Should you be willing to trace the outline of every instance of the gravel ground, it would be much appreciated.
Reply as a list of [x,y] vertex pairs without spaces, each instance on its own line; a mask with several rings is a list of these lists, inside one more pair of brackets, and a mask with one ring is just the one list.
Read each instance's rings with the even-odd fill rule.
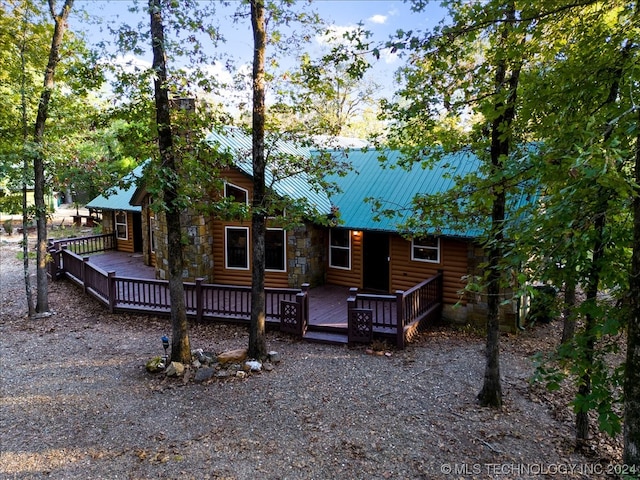
[[[620,457],[619,442],[594,439],[594,454],[587,457],[572,450],[572,416],[567,406],[527,383],[532,371],[530,356],[538,350],[550,348],[559,336],[559,324],[541,327],[516,336],[503,335],[501,359],[505,405],[501,412],[478,407],[474,399],[483,381],[483,337],[436,326],[403,351],[389,350],[390,356],[368,356],[364,349],[301,343],[276,332],[268,333],[268,349],[278,351],[283,358],[273,371],[205,383],[187,382],[145,372],[145,362],[162,353],[160,337],[171,330],[167,319],[135,315],[112,315],[66,280],[50,284],[51,318],[26,319],[19,245],[4,234],[0,236],[0,433],[0,478],[111,479],[412,479],[613,478],[605,474]],[[191,346],[218,353],[248,345],[246,329],[225,325],[193,324],[190,330]]]

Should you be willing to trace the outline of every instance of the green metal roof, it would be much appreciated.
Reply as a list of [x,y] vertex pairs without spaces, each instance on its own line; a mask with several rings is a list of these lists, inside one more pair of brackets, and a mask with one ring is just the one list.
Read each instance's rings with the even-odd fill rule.
[[103,194],[98,196],[89,202],[85,207],[106,210],[117,210],[137,212],[141,212],[141,206],[134,206],[129,203],[137,188],[137,182],[142,176],[144,167],[147,163],[145,162],[123,177],[122,182],[126,187],[113,187]]
[[[330,214],[333,206],[338,208],[342,227],[353,230],[367,230],[397,232],[411,213],[409,208],[416,194],[438,194],[454,187],[454,176],[463,176],[480,168],[480,160],[469,151],[443,155],[431,168],[424,168],[417,162],[408,170],[396,165],[402,158],[402,152],[389,150],[382,152],[374,149],[366,150],[335,150],[333,154],[340,157],[338,161],[351,163],[352,168],[344,175],[328,175],[325,180],[336,183],[341,192],[328,195],[327,191],[317,191],[307,173],[299,173],[276,180],[271,186],[277,194],[294,199],[308,201],[320,214]],[[252,176],[252,163],[251,159],[252,137],[238,128],[228,127],[221,131],[210,132],[206,141],[218,145],[218,151],[230,154],[234,165],[247,175]],[[111,194],[97,196],[86,207],[114,210],[141,211],[141,206],[133,206],[129,203],[136,191],[145,163],[133,170],[124,180],[132,183],[126,188],[114,188]],[[307,157],[314,154],[311,150],[297,147],[289,142],[280,142],[275,146],[278,154],[291,155]],[[433,232],[441,235],[463,237],[477,237],[482,233],[477,229],[470,228],[459,230],[445,228]],[[375,199],[381,203],[381,209],[398,211],[393,217],[378,215],[373,204],[366,199]],[[273,178],[272,173],[268,168],[265,173],[267,185],[271,184]],[[384,163],[380,162],[381,154],[387,159]]]
[[[341,192],[331,195],[332,204],[339,208],[341,226],[353,230],[373,230],[395,232],[399,231],[399,225],[405,221],[409,214],[406,207],[410,206],[412,199],[418,194],[435,194],[449,190],[454,184],[451,174],[463,175],[479,168],[480,163],[475,155],[465,152],[445,155],[434,164],[432,168],[423,168],[418,161],[408,170],[396,165],[403,155],[399,151],[353,150],[348,152],[346,160],[350,162],[353,168],[344,176],[333,175],[326,179],[337,184]],[[373,205],[366,198],[373,198],[381,202],[381,208],[400,211],[394,217],[381,216],[377,220]],[[448,236],[473,237],[478,236],[479,232],[473,229],[462,230],[442,229],[437,233]],[[388,160],[382,164],[379,159],[382,154]],[[335,155],[345,155],[342,151]]]
[[[329,214],[331,210],[331,203],[326,192],[317,188],[311,180],[310,176],[304,172],[300,172],[274,180],[273,172],[268,167],[265,172],[265,183],[272,188],[278,195],[287,197],[296,200],[305,201],[312,206],[321,214]],[[231,154],[234,165],[250,177],[253,175],[252,164],[252,137],[239,128],[226,127],[222,132],[214,131],[209,134],[206,139],[209,143],[218,145],[219,151]],[[298,147],[290,142],[280,141],[275,144],[275,152],[270,152],[274,157],[293,156],[307,158],[312,154],[309,149]]]

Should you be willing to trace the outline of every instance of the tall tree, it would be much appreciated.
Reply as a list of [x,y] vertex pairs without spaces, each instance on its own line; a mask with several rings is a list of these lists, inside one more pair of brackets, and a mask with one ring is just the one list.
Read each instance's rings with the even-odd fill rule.
[[637,130],[635,146],[635,182],[633,202],[633,253],[630,271],[629,288],[629,309],[627,333],[627,351],[625,368],[624,389],[624,445],[623,464],[635,467],[636,472],[640,472],[640,108],[636,108],[637,112],[636,119]]
[[[461,180],[459,189],[438,198],[418,198],[414,206],[417,212],[409,225],[416,227],[425,218],[435,221],[436,226],[467,219],[469,211],[481,214],[489,196],[495,209],[496,192],[516,186],[526,192],[531,184],[537,185],[542,207],[524,223],[516,212],[505,218],[507,237],[515,242],[502,252],[523,279],[542,280],[566,285],[569,304],[574,285],[586,286],[587,299],[570,316],[586,320],[576,338],[563,347],[578,389],[575,400],[577,441],[588,437],[588,412],[598,409],[600,427],[613,434],[618,430],[613,405],[621,370],[605,361],[607,352],[616,350],[615,339],[622,321],[620,310],[611,299],[603,299],[599,292],[606,287],[612,295],[625,290],[629,239],[628,217],[629,199],[635,195],[630,190],[630,141],[638,126],[628,120],[636,108],[638,15],[635,2],[545,2],[498,0],[461,6],[458,2],[449,2],[454,26],[438,29],[425,40],[411,39],[406,44],[418,47],[404,76],[405,86],[400,95],[410,103],[389,107],[399,142],[407,151],[437,153],[462,144],[482,155],[482,138],[491,135],[490,168]],[[499,72],[501,56],[511,65],[512,75],[505,75],[504,87],[519,76],[516,112],[512,129],[508,130],[509,102],[496,103],[489,89],[488,72]],[[495,168],[493,147],[507,140],[519,155]],[[497,142],[492,121],[502,115],[505,121]],[[495,43],[495,32],[513,31],[510,40]],[[468,201],[482,191],[492,193],[475,203]],[[495,253],[494,233],[486,244],[491,255]],[[517,6],[515,17],[495,16]],[[482,47],[469,55],[472,43]],[[429,150],[429,140],[439,147]]]
[[[487,325],[486,361],[483,387],[478,395],[480,405],[498,407],[502,406],[502,395],[499,362],[499,323],[500,287],[502,272],[501,266],[503,254],[505,234],[505,217],[507,188],[504,181],[499,181],[494,185],[492,197],[491,231],[489,235],[488,250],[489,261],[488,265],[487,288],[488,304]],[[504,172],[506,163],[511,153],[513,137],[512,129],[516,110],[516,101],[521,67],[523,62],[522,58],[509,58],[506,54],[509,50],[509,45],[519,41],[513,38],[512,28],[516,19],[514,2],[507,2],[505,9],[502,31],[496,46],[498,51],[495,69],[495,90],[496,98],[494,116],[491,120],[491,144],[490,148],[491,168],[490,173],[492,177],[499,178]]]
[[266,357],[267,351],[265,333],[265,325],[266,313],[264,284],[265,264],[265,244],[266,222],[265,187],[265,153],[264,149],[265,133],[265,62],[266,40],[265,7],[263,0],[250,0],[251,19],[254,42],[252,80],[253,99],[252,130],[252,157],[253,179],[252,220],[252,279],[251,316],[248,355],[253,358],[262,360]]
[[[515,260],[511,248],[507,247],[511,234],[507,229],[506,202],[512,194],[520,194],[518,165],[522,163],[523,150],[520,143],[524,135],[523,121],[519,121],[517,113],[520,106],[521,71],[527,60],[526,33],[531,21],[522,19],[524,14],[516,9],[515,1],[478,2],[463,8],[456,2],[449,2],[452,25],[446,24],[421,38],[411,36],[400,43],[400,48],[410,47],[411,56],[407,66],[402,72],[404,86],[398,93],[399,102],[384,105],[392,123],[391,145],[405,151],[405,163],[421,162],[426,169],[445,152],[470,150],[483,162],[479,170],[460,180],[457,188],[436,197],[418,196],[411,207],[415,212],[405,226],[415,235],[436,234],[441,227],[467,229],[480,226],[486,233],[484,244],[487,260],[484,266],[484,277],[469,288],[479,288],[486,292],[487,305],[485,365],[484,380],[477,398],[482,406],[500,407],[503,403],[500,371],[499,315],[505,283],[505,273]],[[422,2],[414,2],[415,8],[422,8]]]
[[27,77],[27,49],[28,29],[30,14],[28,7],[25,4],[21,32],[21,38],[19,47],[21,68],[20,83],[22,136],[23,152],[22,151],[23,163],[22,201],[23,229],[22,249],[23,257],[23,274],[28,312],[29,317],[32,317],[35,313],[29,267],[29,247],[28,230],[29,216],[27,196],[28,190],[27,180],[30,167],[30,158],[27,147],[29,138],[28,127]]
[[[548,22],[546,35],[540,39],[540,49],[546,48],[554,54],[536,76],[532,76],[528,93],[538,101],[529,103],[541,154],[535,167],[538,177],[545,186],[543,201],[544,208],[522,231],[521,242],[529,247],[531,269],[540,273],[541,277],[565,288],[566,320],[582,319],[573,336],[567,334],[558,350],[559,369],[552,368],[547,361],[540,369],[550,371],[551,386],[557,387],[561,372],[569,372],[577,387],[573,405],[576,415],[576,442],[579,447],[589,446],[591,437],[590,412],[597,410],[599,429],[612,434],[620,432],[620,421],[615,407],[619,402],[622,366],[612,365],[608,354],[618,348],[617,338],[624,324],[619,295],[627,289],[631,239],[630,200],[634,195],[630,173],[634,152],[632,132],[636,130],[633,86],[638,80],[636,65],[637,61],[638,25],[637,4],[626,2],[575,4],[567,2],[552,14],[555,22]],[[575,285],[584,288],[584,300],[571,307],[571,294]],[[605,290],[612,296],[602,296]]]
[[60,49],[67,26],[67,22],[74,0],[65,0],[60,12],[56,13],[56,0],[48,0],[49,10],[55,25],[49,53],[49,58],[44,77],[44,85],[41,94],[35,123],[33,140],[35,145],[33,166],[34,170],[34,197],[36,213],[37,231],[37,289],[36,310],[40,315],[49,312],[48,295],[48,282],[46,265],[47,261],[47,210],[45,202],[45,190],[46,186],[43,145],[45,126],[48,114],[49,104],[54,88],[54,80],[56,68],[60,60]]
[[[324,135],[348,136],[359,127],[368,128],[370,133],[374,133],[375,123],[370,121],[366,126],[364,116],[367,111],[375,111],[376,103],[375,95],[382,89],[370,77],[356,78],[348,72],[349,63],[328,60],[329,55],[314,62],[306,53],[300,60],[300,70],[292,73],[290,81],[293,87],[290,93],[292,97],[290,110],[285,113],[305,125],[305,129],[314,133]],[[377,127],[382,130],[381,123]]]
[[167,227],[169,282],[172,327],[171,360],[189,364],[191,360],[191,354],[186,313],[182,275],[183,269],[182,246],[182,234],[180,220],[183,208],[180,204],[178,190],[179,172],[175,156],[171,126],[171,118],[165,50],[165,44],[161,0],[149,0],[149,6],[151,25],[151,41],[153,53],[154,87],[157,129],[161,166],[157,174],[161,177],[164,211]]

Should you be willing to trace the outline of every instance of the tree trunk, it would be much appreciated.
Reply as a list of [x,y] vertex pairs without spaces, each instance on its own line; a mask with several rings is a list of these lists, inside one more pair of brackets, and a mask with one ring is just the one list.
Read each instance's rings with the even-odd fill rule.
[[[489,245],[489,259],[487,285],[488,304],[487,321],[487,333],[485,357],[486,361],[483,386],[478,396],[481,406],[502,407],[502,395],[500,375],[499,349],[499,319],[501,264],[503,253],[504,225],[506,202],[506,193],[504,185],[501,180],[494,187]],[[507,83],[507,62],[504,58],[499,60],[496,70],[495,82],[497,96],[507,87],[506,97],[497,101],[495,111],[499,112],[492,121],[491,138],[491,171],[493,176],[499,175],[510,152],[510,134],[515,115],[515,107],[521,64],[516,64],[512,69]],[[508,20],[515,21],[515,7],[509,4],[506,14]],[[509,22],[507,22],[503,34],[503,40],[507,41],[509,34]]]
[[265,61],[266,39],[264,4],[263,0],[251,0],[251,16],[254,40],[253,75],[253,97],[252,142],[253,177],[252,224],[252,279],[251,318],[248,355],[252,358],[261,360],[266,358],[267,353],[265,333],[265,294],[264,289],[266,211],[265,198],[265,158],[264,147],[265,113]]
[[22,241],[23,263],[23,275],[25,286],[25,291],[29,317],[33,316],[35,312],[29,268],[29,251],[28,228],[29,218],[27,200],[27,179],[29,178],[30,164],[29,157],[26,146],[29,139],[27,116],[26,81],[26,60],[28,13],[28,9],[25,8],[23,28],[23,38],[20,46],[21,66],[21,112],[23,147],[23,167],[22,206],[22,215],[23,237]]
[[[29,317],[32,317],[35,313],[29,267],[29,249],[28,226],[29,218],[28,218],[27,195],[27,187],[25,182],[22,189],[22,210],[23,214],[22,223],[23,227],[22,242],[23,264],[23,276],[25,285],[25,289],[28,312]],[[24,174],[29,170],[28,161],[25,154]]]
[[[640,134],[636,139],[635,166],[635,196],[633,200],[633,250],[629,286],[630,311],[627,335],[627,350],[624,383],[624,443],[623,464],[634,467],[640,472],[640,187]],[[638,117],[638,125],[640,125],[640,111]]]
[[[599,186],[596,192],[597,202],[595,210],[593,253],[587,279],[587,288],[585,294],[585,302],[587,306],[584,329],[586,335],[583,359],[585,363],[585,367],[578,390],[577,398],[586,397],[591,394],[591,382],[595,355],[596,335],[594,329],[597,320],[591,312],[597,303],[597,297],[602,269],[602,262],[605,252],[605,233],[607,206],[610,194],[606,188]],[[612,104],[616,102],[619,95],[620,85],[623,75],[623,65],[630,54],[632,42],[629,42],[622,48],[620,62],[614,73],[613,78],[605,104]],[[589,425],[588,410],[579,410],[576,414],[576,448],[583,448],[587,446],[589,439]],[[607,142],[611,137],[613,129],[607,128],[603,136],[603,142]]]
[[[575,277],[571,277],[566,279],[565,286],[563,314],[564,319],[561,343],[564,344],[572,340],[575,334],[576,322],[575,312],[576,296],[576,286]],[[575,270],[572,271],[575,275]]]
[[163,198],[167,227],[169,287],[172,329],[171,360],[187,364],[191,363],[191,352],[188,332],[182,275],[183,268],[180,215],[181,211],[178,200],[178,170],[175,157],[171,127],[169,96],[167,86],[167,73],[161,7],[161,0],[149,0],[153,57],[153,68],[155,72],[154,85],[158,139],[161,162],[160,174],[163,178]]
[[[588,286],[585,293],[585,303],[595,305],[597,301],[597,294],[599,285],[602,259],[604,255],[604,243],[603,239],[606,220],[604,211],[599,211],[597,215],[594,226],[596,238],[595,239],[590,271],[588,279]],[[584,353],[585,369],[578,390],[578,397],[587,397],[591,392],[591,382],[593,359],[594,361],[595,337],[594,328],[596,325],[596,320],[591,312],[588,311],[585,317],[585,330],[586,340]],[[589,426],[588,409],[584,410],[578,410],[576,414],[576,444],[578,448],[582,448],[587,445],[589,438]],[[598,197],[603,198],[602,194]]]
[[56,15],[54,9],[54,0],[49,0],[50,12],[55,23],[54,32],[44,79],[44,85],[39,102],[34,134],[35,153],[34,160],[34,198],[36,213],[37,235],[37,290],[36,311],[41,314],[49,312],[48,297],[47,253],[47,211],[44,198],[45,192],[45,183],[44,160],[42,150],[45,124],[48,116],[48,107],[54,84],[55,70],[59,61],[59,51],[67,25],[67,19],[71,10],[74,0],[66,0],[60,13]]

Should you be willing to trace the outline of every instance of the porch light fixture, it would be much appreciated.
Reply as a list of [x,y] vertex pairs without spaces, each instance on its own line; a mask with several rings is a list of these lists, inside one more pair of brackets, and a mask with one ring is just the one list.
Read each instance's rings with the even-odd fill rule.
[[353,231],[353,235],[357,237],[358,236],[360,236],[362,232],[358,230],[354,230],[356,231]]
[[169,338],[165,335],[164,334],[161,338],[163,348],[164,348],[165,355],[164,353],[164,358],[165,364],[168,359],[168,355],[167,351],[169,347]]

